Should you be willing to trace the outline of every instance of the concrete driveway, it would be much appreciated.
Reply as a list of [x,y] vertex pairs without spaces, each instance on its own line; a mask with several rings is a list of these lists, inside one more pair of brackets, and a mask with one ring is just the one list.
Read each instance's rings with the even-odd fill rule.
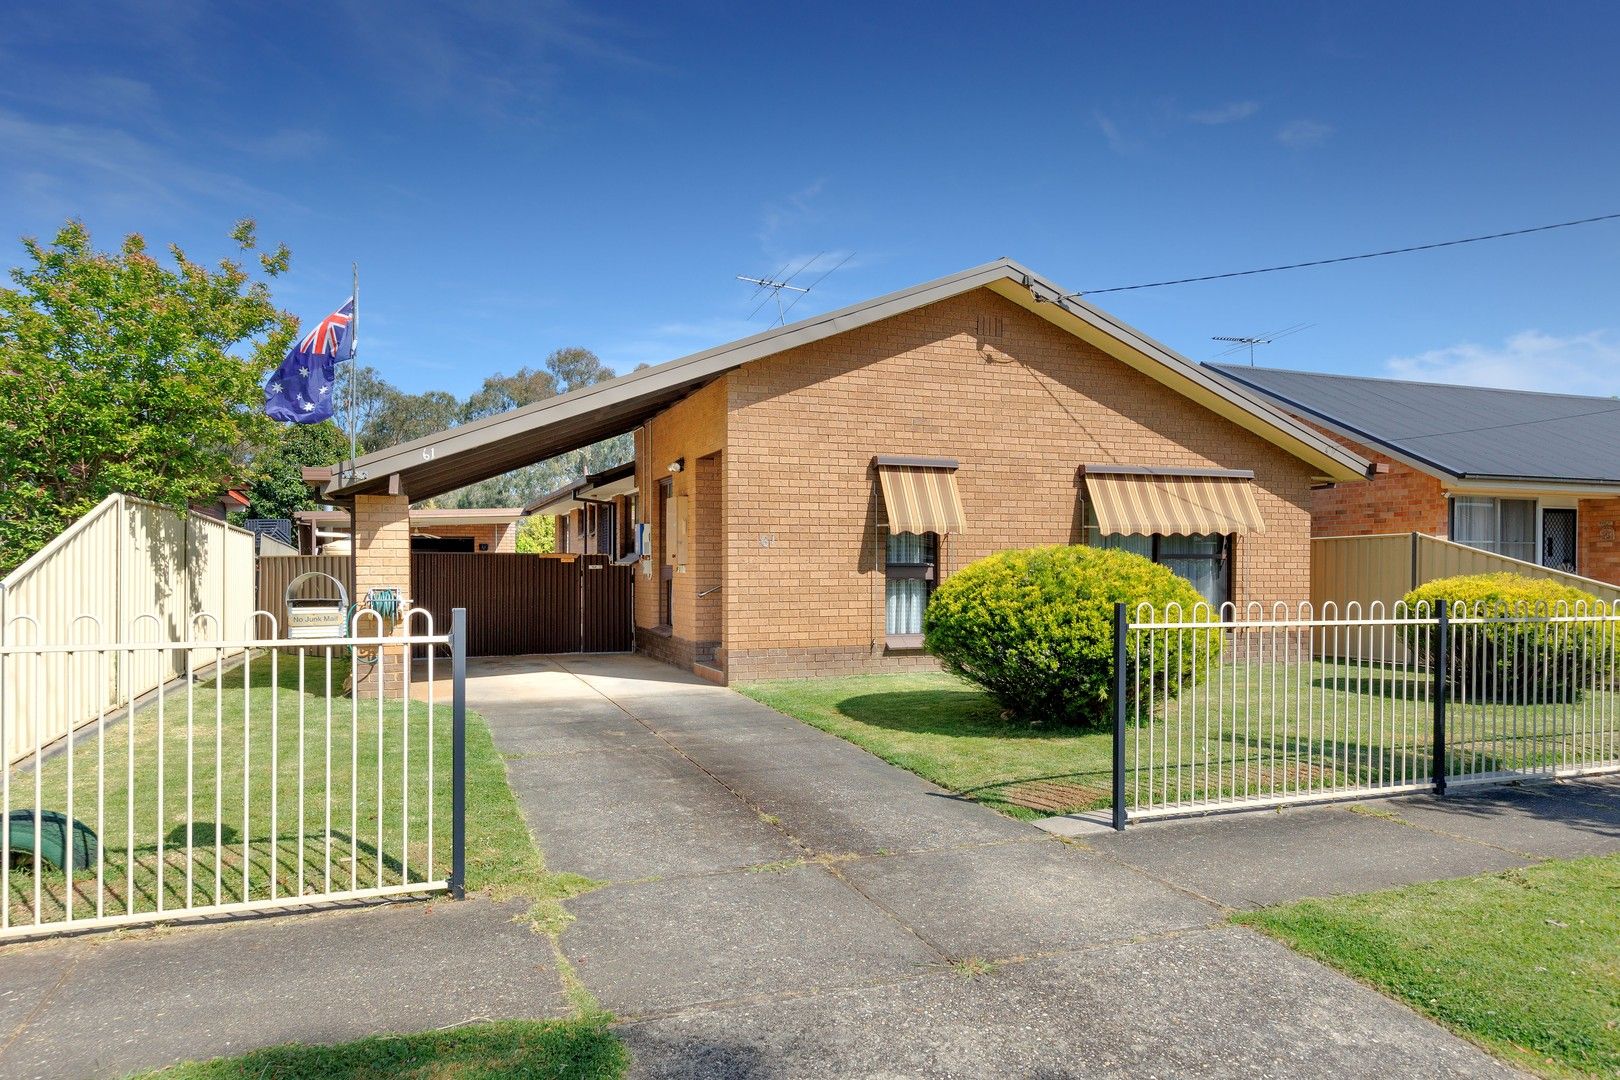
[[[481,659],[470,665],[468,699],[490,722],[522,807],[554,870],[579,872],[609,884],[569,903],[578,920],[562,937],[563,951],[601,1003],[619,1016],[640,1076],[913,1076],[1407,1076],[1421,1072],[1508,1076],[1503,1066],[1402,1007],[1255,934],[1225,924],[1230,907],[1277,898],[1277,890],[1222,884],[1246,872],[1240,858],[1221,876],[1218,836],[1180,845],[1176,825],[1068,842],[955,797],[858,749],[730,692],[637,656]],[[1384,880],[1417,880],[1522,864],[1534,855],[1438,834],[1332,808],[1287,815],[1317,845],[1323,830],[1382,828]],[[1283,878],[1320,892],[1338,891],[1331,869]],[[1324,861],[1295,842],[1277,862]],[[1344,886],[1359,872],[1353,860],[1340,867]],[[1248,845],[1260,859],[1271,841]]]

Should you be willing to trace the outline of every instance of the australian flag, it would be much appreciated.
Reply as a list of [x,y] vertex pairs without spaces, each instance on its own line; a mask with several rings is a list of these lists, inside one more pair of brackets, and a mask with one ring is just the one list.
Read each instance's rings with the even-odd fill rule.
[[354,303],[353,298],[320,322],[293,348],[271,376],[265,387],[265,412],[274,420],[304,424],[318,423],[333,416],[333,390],[336,362],[353,358],[352,331]]

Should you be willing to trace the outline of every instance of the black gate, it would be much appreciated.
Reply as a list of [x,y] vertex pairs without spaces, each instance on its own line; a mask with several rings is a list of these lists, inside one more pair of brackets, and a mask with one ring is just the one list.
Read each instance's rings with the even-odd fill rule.
[[431,612],[436,626],[448,626],[452,608],[468,609],[468,656],[629,651],[633,644],[632,605],[633,566],[614,566],[606,555],[561,558],[522,554],[492,554],[414,552],[411,557],[414,604]]

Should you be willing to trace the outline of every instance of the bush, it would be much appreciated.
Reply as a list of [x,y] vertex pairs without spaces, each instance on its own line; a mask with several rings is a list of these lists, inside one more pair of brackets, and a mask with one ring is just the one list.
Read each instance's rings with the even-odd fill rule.
[[[1614,659],[1601,621],[1549,622],[1546,617],[1599,611],[1596,596],[1557,581],[1506,572],[1437,579],[1407,593],[1403,599],[1412,615],[1424,610],[1435,617],[1444,604],[1454,619],[1479,614],[1492,621],[1461,624],[1450,629],[1448,691],[1457,699],[1568,702],[1577,700],[1581,691],[1613,673]],[[1404,628],[1415,655],[1425,660],[1433,651],[1433,628],[1424,624]]]
[[[932,595],[924,615],[925,646],[947,669],[983,687],[1013,714],[1028,721],[1100,726],[1108,723],[1113,692],[1113,605],[1124,601],[1134,617],[1137,604],[1150,603],[1161,615],[1169,605],[1178,603],[1189,621],[1203,599],[1191,585],[1167,569],[1126,551],[1070,546],[1004,552],[973,563],[949,577]],[[1147,635],[1159,644],[1136,656],[1137,634],[1128,640],[1136,670],[1129,679],[1132,693],[1138,681],[1161,699],[1200,679],[1221,648],[1219,631],[1196,631],[1197,641],[1175,633]],[[1201,622],[1215,617],[1206,607],[1197,609]],[[1179,636],[1181,648],[1172,648],[1172,639]]]

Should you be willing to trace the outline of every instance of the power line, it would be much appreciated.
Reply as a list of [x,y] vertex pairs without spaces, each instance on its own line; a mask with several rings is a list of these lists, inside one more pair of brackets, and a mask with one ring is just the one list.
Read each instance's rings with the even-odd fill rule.
[[1620,219],[1620,213],[1611,213],[1593,217],[1490,234],[1348,256],[1315,260],[1247,270],[1190,277],[1101,289],[1083,290],[1064,295],[1064,299],[1224,279],[1349,262],[1468,244]]

